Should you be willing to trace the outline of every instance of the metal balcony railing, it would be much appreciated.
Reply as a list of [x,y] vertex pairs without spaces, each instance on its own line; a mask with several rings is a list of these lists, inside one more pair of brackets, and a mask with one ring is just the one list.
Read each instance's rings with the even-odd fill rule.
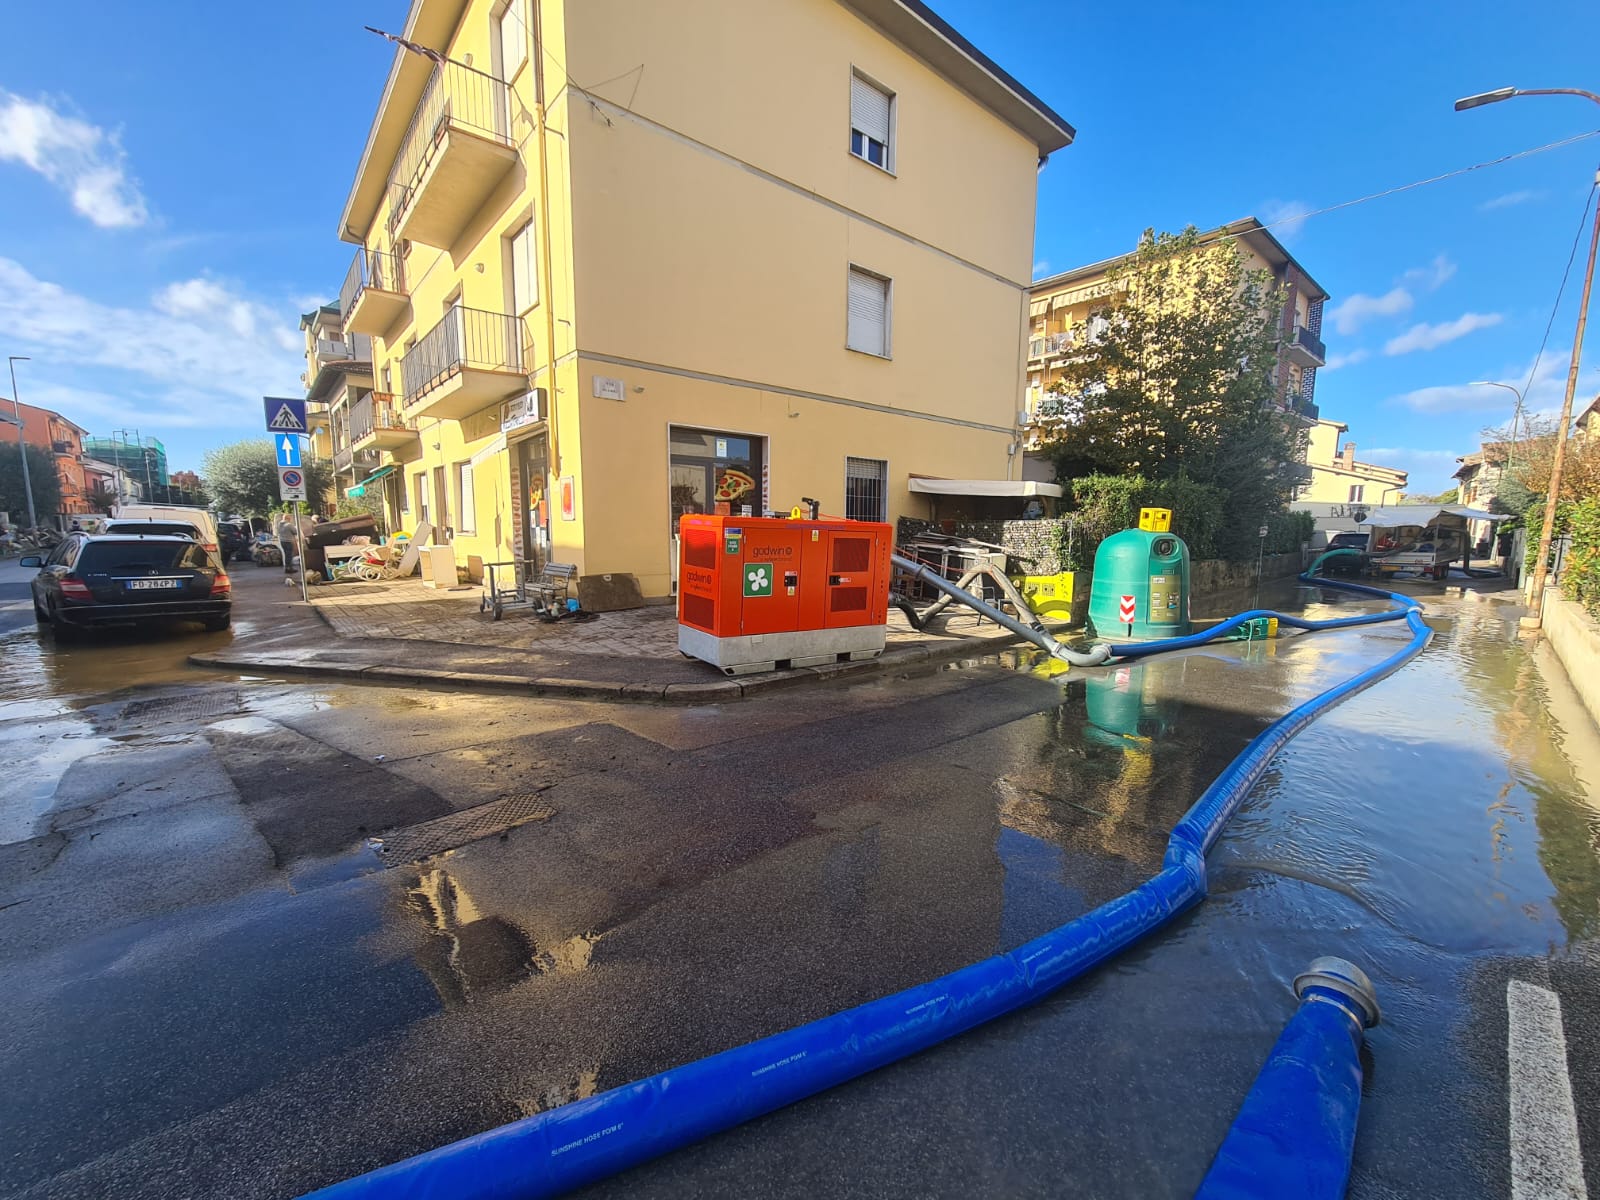
[[1031,338],[1029,344],[1029,359],[1039,359],[1064,353],[1074,345],[1076,338],[1075,332],[1068,331],[1045,335],[1037,335]]
[[456,305],[401,360],[404,407],[413,406],[428,392],[467,370],[514,372],[523,370],[523,340],[520,320],[507,314],[478,310]]
[[344,471],[350,469],[352,465],[353,452],[348,446],[334,451],[332,460],[335,471]]
[[374,392],[359,398],[351,407],[351,422],[352,440],[359,441],[371,435],[378,430],[410,430],[412,426],[401,413],[395,397],[388,393]]
[[1307,327],[1297,324],[1294,328],[1291,339],[1291,345],[1301,348],[1320,363],[1326,361],[1326,355],[1324,343],[1316,334],[1311,332]]
[[415,189],[448,130],[453,126],[510,147],[510,89],[502,82],[457,63],[437,64],[413,115],[389,178],[389,231],[396,229]]
[[340,312],[347,317],[365,290],[370,289],[405,294],[403,261],[399,255],[391,251],[382,251],[361,247],[357,251],[345,278],[340,295]]

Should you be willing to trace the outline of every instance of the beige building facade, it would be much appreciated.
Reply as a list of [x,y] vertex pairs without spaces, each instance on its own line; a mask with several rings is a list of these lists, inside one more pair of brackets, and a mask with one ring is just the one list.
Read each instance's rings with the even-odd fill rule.
[[1408,481],[1408,473],[1403,470],[1355,460],[1356,443],[1340,438],[1349,431],[1344,423],[1318,417],[1309,430],[1306,464],[1311,476],[1296,496],[1299,501],[1338,504],[1362,504],[1373,506],[1398,503]]
[[448,61],[398,49],[341,221],[340,236],[360,244],[339,303],[346,329],[372,338],[372,403],[384,416],[352,429],[352,450],[381,450],[384,462],[355,484],[386,489],[395,529],[427,522],[469,559],[575,562],[581,574],[634,573],[646,597],[672,590],[676,517],[686,512],[787,510],[807,496],[831,514],[881,520],[919,509],[907,487],[912,474],[1011,479],[1020,476],[1019,395],[1038,162],[1074,137],[1066,122],[915,0],[661,0],[647,5],[619,0],[415,0],[403,36]]

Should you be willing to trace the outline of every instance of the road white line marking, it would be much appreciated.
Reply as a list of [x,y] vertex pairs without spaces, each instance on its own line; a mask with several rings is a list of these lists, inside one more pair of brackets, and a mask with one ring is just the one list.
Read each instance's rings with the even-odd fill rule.
[[1587,1200],[1574,1104],[1568,1070],[1565,1036],[1559,1000],[1552,991],[1520,980],[1509,980],[1507,987],[1511,1175],[1513,1200]]

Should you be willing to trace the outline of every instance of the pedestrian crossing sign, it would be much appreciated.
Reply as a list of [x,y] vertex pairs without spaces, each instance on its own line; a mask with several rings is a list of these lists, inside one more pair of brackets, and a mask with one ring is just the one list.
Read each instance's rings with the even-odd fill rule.
[[264,403],[267,431],[275,433],[304,434],[308,432],[306,418],[306,402],[302,399],[274,397],[264,397]]

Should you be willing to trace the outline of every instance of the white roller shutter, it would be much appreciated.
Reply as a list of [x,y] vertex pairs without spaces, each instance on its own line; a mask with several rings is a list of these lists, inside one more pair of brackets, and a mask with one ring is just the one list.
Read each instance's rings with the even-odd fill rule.
[[889,351],[888,330],[888,297],[889,281],[857,268],[851,268],[849,273],[847,346],[852,349],[886,357]]
[[520,316],[535,304],[538,299],[535,268],[534,227],[531,221],[512,236],[510,247],[512,267],[513,315]]
[[887,146],[889,142],[890,112],[890,96],[858,75],[851,74],[851,121],[853,129]]

